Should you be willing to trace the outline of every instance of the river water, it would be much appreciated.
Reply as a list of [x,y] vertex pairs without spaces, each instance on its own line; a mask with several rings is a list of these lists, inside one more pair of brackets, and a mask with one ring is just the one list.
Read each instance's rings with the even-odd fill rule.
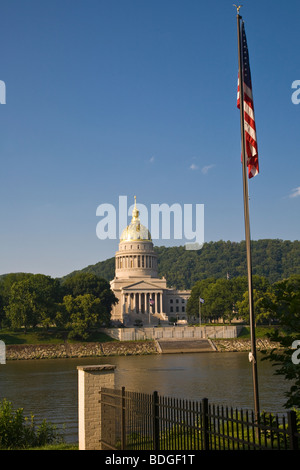
[[[212,403],[240,408],[253,409],[253,392],[251,367],[246,353],[199,353],[197,354],[183,354],[81,358],[45,360],[13,361],[0,365],[0,399],[5,398],[12,402],[14,408],[23,407],[25,416],[34,415],[37,423],[44,419],[60,427],[65,424],[65,441],[70,442],[78,442],[78,434],[77,365],[116,364],[116,386],[120,389],[123,385],[128,390],[150,393],[156,390],[162,395],[193,400],[200,400],[205,397]],[[274,375],[274,368],[269,361],[261,361],[258,354],[258,374],[260,409],[272,412],[284,412],[285,393],[291,385],[285,382],[283,377]]]

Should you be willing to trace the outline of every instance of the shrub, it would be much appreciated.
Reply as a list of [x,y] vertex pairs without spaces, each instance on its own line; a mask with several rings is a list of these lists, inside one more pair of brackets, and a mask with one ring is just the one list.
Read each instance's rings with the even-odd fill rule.
[[40,425],[36,426],[33,415],[29,418],[24,416],[23,408],[21,408],[14,410],[11,402],[4,399],[0,403],[0,449],[24,449],[30,447],[38,447],[47,444],[55,444],[63,442],[63,434],[57,430],[56,426],[44,420]]

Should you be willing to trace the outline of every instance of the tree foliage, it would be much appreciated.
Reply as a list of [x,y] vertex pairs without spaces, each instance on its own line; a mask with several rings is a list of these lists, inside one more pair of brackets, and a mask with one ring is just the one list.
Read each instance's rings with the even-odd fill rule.
[[[7,290],[9,283],[5,283],[5,293],[6,305],[3,307],[7,318],[13,328],[28,327],[35,327],[38,323],[46,326],[54,320],[57,304],[60,299],[60,290],[59,281],[48,276],[39,274],[35,275],[21,276],[15,281],[10,285],[10,291]],[[11,276],[10,282],[14,279]]]
[[62,282],[58,279],[54,279],[49,276],[19,273],[6,275],[0,279],[0,286],[1,312],[0,319],[2,324],[13,329],[24,328],[25,331],[38,325],[46,328],[51,325],[67,329],[72,337],[87,338],[89,329],[95,327],[109,324],[111,308],[117,300],[110,288],[109,282],[93,274],[85,273],[79,273],[75,276],[67,279]]
[[271,360],[276,368],[276,375],[282,375],[288,380],[292,382],[290,389],[286,394],[287,400],[285,406],[288,408],[295,407],[300,408],[300,364],[297,356],[297,360],[293,359],[294,352],[293,345],[300,348],[300,275],[293,275],[286,279],[275,283],[272,290],[266,298],[265,301],[266,306],[278,320],[281,329],[277,329],[269,335],[271,340],[276,342],[281,346],[266,354],[266,359]]
[[[234,317],[238,317],[247,322],[249,321],[248,281],[246,275],[234,278],[221,278],[217,279],[213,278],[205,279],[196,283],[192,289],[190,297],[187,304],[187,314],[190,316],[198,316],[199,312],[199,297],[205,300],[201,307],[201,315],[203,319],[209,321],[221,319],[225,321],[231,322]],[[264,293],[268,290],[270,285],[266,278],[255,275],[253,279],[254,306],[257,313],[257,321],[264,322],[268,317],[266,307],[261,306],[262,299],[264,298]]]
[[[205,243],[200,251],[187,251],[184,246],[178,247],[154,247],[158,257],[158,273],[159,277],[165,276],[169,287],[174,287],[180,289],[190,289],[200,280],[211,278],[226,278],[227,272],[233,278],[247,275],[246,256],[246,247],[244,242],[220,241]],[[300,241],[286,241],[274,239],[263,239],[252,242],[252,252],[253,274],[264,277],[271,283],[287,278],[293,274],[300,274]],[[111,258],[104,261],[88,266],[81,271],[72,272],[66,277],[71,277],[80,272],[95,274],[109,281],[114,278],[115,268],[115,259]]]

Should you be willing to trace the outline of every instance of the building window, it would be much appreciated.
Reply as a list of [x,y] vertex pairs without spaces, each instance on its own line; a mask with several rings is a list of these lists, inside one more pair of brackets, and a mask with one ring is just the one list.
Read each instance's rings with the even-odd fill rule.
[[182,312],[185,312],[185,308],[186,307],[182,306]]
[[170,303],[172,304],[173,303],[173,299],[170,299]]
[[179,303],[179,299],[176,299],[176,303]]
[[176,306],[176,312],[179,312],[179,308],[180,307]]
[[170,307],[170,312],[173,313],[173,306]]

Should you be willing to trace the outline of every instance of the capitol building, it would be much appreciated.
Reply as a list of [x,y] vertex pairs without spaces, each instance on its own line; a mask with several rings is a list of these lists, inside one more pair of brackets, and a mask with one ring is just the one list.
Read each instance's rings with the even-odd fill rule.
[[192,291],[167,288],[167,279],[158,277],[158,269],[157,256],[154,250],[150,232],[147,228],[140,223],[139,213],[135,201],[131,222],[123,231],[120,239],[119,248],[115,257],[115,278],[110,282],[111,288],[118,300],[117,304],[112,307],[111,319],[114,323],[129,326],[140,324],[144,326],[169,323],[169,318],[176,318],[177,321],[182,322],[186,321],[186,305]]

